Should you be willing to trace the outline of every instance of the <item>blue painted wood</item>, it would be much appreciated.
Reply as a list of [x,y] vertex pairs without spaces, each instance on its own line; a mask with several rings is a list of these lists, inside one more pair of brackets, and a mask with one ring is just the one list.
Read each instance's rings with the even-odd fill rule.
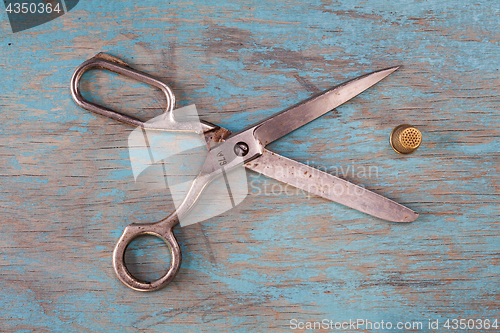
[[[73,10],[55,21],[12,35],[5,12],[0,13],[0,107],[2,111],[0,150],[3,166],[0,176],[1,331],[109,331],[230,332],[291,331],[290,321],[344,321],[364,319],[374,322],[423,322],[423,331],[445,331],[428,327],[428,320],[465,318],[498,320],[500,299],[498,285],[499,195],[499,8],[495,2],[425,1],[403,4],[398,1],[354,1],[346,3],[327,1],[163,2],[82,0]],[[235,131],[331,85],[373,70],[401,63],[402,69],[342,107],[271,145],[270,149],[294,159],[324,168],[421,212],[420,218],[410,225],[391,224],[315,197],[280,192],[280,183],[249,173],[250,194],[238,207],[206,222],[175,230],[184,253],[182,269],[172,284],[157,293],[143,294],[127,289],[115,278],[111,263],[111,252],[125,224],[160,220],[174,209],[168,193],[134,181],[128,158],[127,137],[133,128],[86,112],[72,103],[68,83],[75,67],[102,50],[122,58],[139,69],[158,76],[173,87],[180,106],[196,103],[202,118]],[[146,118],[155,115],[165,104],[160,93],[128,80],[100,72],[89,74],[84,89],[97,100]],[[402,123],[414,124],[423,132],[423,146],[412,156],[395,155],[387,142],[392,128]],[[145,239],[135,244],[130,256],[135,271],[145,271],[146,278],[162,273],[157,261],[166,253],[156,240]]]

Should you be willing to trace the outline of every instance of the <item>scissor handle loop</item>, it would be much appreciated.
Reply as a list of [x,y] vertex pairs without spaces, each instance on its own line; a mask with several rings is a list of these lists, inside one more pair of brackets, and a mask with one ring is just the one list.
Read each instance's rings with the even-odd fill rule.
[[[128,64],[117,58],[104,53],[99,53],[98,55],[80,65],[75,71],[72,77],[70,86],[73,100],[81,107],[92,112],[114,119],[127,124],[152,130],[191,132],[201,133],[213,129],[214,125],[201,121],[185,121],[177,122],[174,117],[175,97],[170,87],[166,84],[154,77],[131,68]],[[140,120],[113,110],[101,105],[96,104],[85,99],[82,95],[79,87],[82,75],[88,70],[94,68],[99,68],[108,70],[115,73],[123,75],[158,88],[164,93],[167,101],[167,106],[165,112],[160,116],[146,122]]]
[[[130,288],[139,291],[154,291],[162,288],[174,279],[180,268],[182,258],[180,248],[174,234],[172,229],[178,222],[178,218],[175,213],[160,222],[149,224],[130,224],[124,230],[113,252],[113,264],[115,272],[121,282]],[[124,259],[125,252],[130,243],[136,238],[143,235],[152,235],[161,238],[169,247],[171,255],[171,263],[167,272],[157,280],[149,282],[141,281],[134,277],[127,269]]]
[[[177,207],[176,211],[164,219],[156,223],[148,224],[131,224],[126,227],[122,235],[116,245],[113,254],[113,264],[116,275],[123,284],[132,289],[139,291],[154,291],[160,289],[173,280],[180,268],[181,262],[181,251],[172,229],[179,223],[179,218],[187,214],[197,200],[203,189],[216,177],[217,172],[210,174],[204,174],[200,173],[193,181],[182,203]],[[152,235],[161,238],[169,247],[171,254],[171,262],[170,267],[166,273],[160,278],[151,282],[140,281],[136,278],[127,270],[124,258],[126,249],[133,240],[142,235]]]
[[175,105],[175,97],[170,87],[161,81],[149,75],[133,69],[120,59],[104,53],[99,54],[81,64],[75,71],[72,77],[70,86],[73,99],[80,107],[93,112],[134,126],[147,127],[147,123],[133,117],[119,113],[106,107],[91,102],[85,99],[81,94],[79,85],[82,75],[87,71],[94,68],[99,68],[108,70],[115,73],[123,75],[158,88],[165,94],[167,102],[165,114],[165,120],[173,125],[178,125],[173,118],[173,112]]

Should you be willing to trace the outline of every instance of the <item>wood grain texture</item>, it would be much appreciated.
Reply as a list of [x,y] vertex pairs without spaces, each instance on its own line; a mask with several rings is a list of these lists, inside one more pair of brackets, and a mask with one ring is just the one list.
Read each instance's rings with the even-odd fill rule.
[[[306,331],[290,329],[290,319],[305,321],[365,319],[375,322],[424,322],[422,331],[443,332],[427,328],[428,320],[463,318],[500,319],[499,261],[500,226],[499,175],[500,11],[495,1],[415,1],[404,5],[399,1],[261,1],[183,1],[81,0],[76,8],[58,19],[29,30],[12,35],[5,12],[0,13],[0,106],[3,125],[0,130],[0,207],[1,305],[0,327],[2,332],[155,332],[219,332]],[[279,182],[249,173],[250,194],[238,207],[202,223],[175,230],[183,252],[182,269],[172,284],[159,292],[144,294],[127,289],[114,277],[111,252],[124,227],[131,222],[160,220],[174,209],[168,191],[150,188],[148,181],[134,182],[126,142],[132,128],[76,107],[69,93],[69,79],[78,64],[100,52],[108,52],[172,85],[180,106],[196,103],[201,118],[232,130],[239,130],[322,89],[369,71],[399,64],[404,66],[379,84],[320,119],[270,145],[270,149],[295,160],[321,167],[406,205],[422,214],[414,224],[391,224],[316,197],[280,192]],[[113,75],[99,72],[87,75],[83,89],[96,100],[146,119],[156,114],[166,105],[160,92]],[[164,268],[156,262],[166,253],[155,239],[137,241],[128,259],[136,263],[132,269],[152,277]],[[417,126],[423,133],[423,146],[411,156],[399,156],[389,147],[389,132],[402,122]]]

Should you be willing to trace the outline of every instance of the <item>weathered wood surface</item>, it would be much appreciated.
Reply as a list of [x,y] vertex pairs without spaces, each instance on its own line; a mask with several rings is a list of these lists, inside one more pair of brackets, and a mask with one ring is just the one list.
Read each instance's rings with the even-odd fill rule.
[[[223,1],[83,1],[71,12],[52,22],[12,35],[5,12],[1,14],[0,103],[2,118],[0,149],[2,168],[0,175],[1,331],[78,332],[130,331],[207,332],[291,331],[290,319],[305,321],[367,319],[376,322],[424,322],[423,331],[447,331],[428,329],[427,321],[460,318],[499,319],[499,193],[500,11],[495,1],[419,1],[403,4],[398,1],[354,1],[343,4],[331,1],[265,1],[236,3]],[[373,70],[401,63],[403,68],[342,107],[268,147],[290,158],[339,171],[347,179],[389,197],[422,213],[415,224],[390,224],[319,198],[285,193],[266,194],[264,190],[279,192],[278,182],[248,173],[252,186],[249,196],[236,208],[202,223],[175,230],[183,252],[183,267],[173,283],[159,292],[144,294],[127,289],[115,278],[111,261],[112,250],[124,227],[131,222],[160,220],[174,209],[169,194],[133,180],[126,140],[133,128],[77,108],[69,95],[69,80],[76,65],[102,51],[118,56],[139,69],[158,76],[173,87],[180,106],[195,103],[202,118],[236,131],[331,85]],[[96,99],[147,118],[156,114],[166,105],[159,92],[111,74],[93,73],[83,88]],[[391,129],[402,123],[414,124],[423,132],[423,146],[412,156],[398,156],[387,143]],[[157,262],[165,252],[154,239],[137,243],[129,259],[138,263],[131,269],[144,272],[147,278],[162,271]],[[371,166],[372,174],[359,172]]]

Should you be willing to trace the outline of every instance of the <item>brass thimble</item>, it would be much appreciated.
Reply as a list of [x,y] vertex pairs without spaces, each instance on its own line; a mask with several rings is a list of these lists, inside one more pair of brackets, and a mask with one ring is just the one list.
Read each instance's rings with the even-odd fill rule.
[[420,145],[422,141],[422,135],[420,131],[416,128],[407,124],[403,124],[394,128],[391,134],[390,139],[390,143],[393,149],[397,152],[401,154],[410,154],[414,152]]

